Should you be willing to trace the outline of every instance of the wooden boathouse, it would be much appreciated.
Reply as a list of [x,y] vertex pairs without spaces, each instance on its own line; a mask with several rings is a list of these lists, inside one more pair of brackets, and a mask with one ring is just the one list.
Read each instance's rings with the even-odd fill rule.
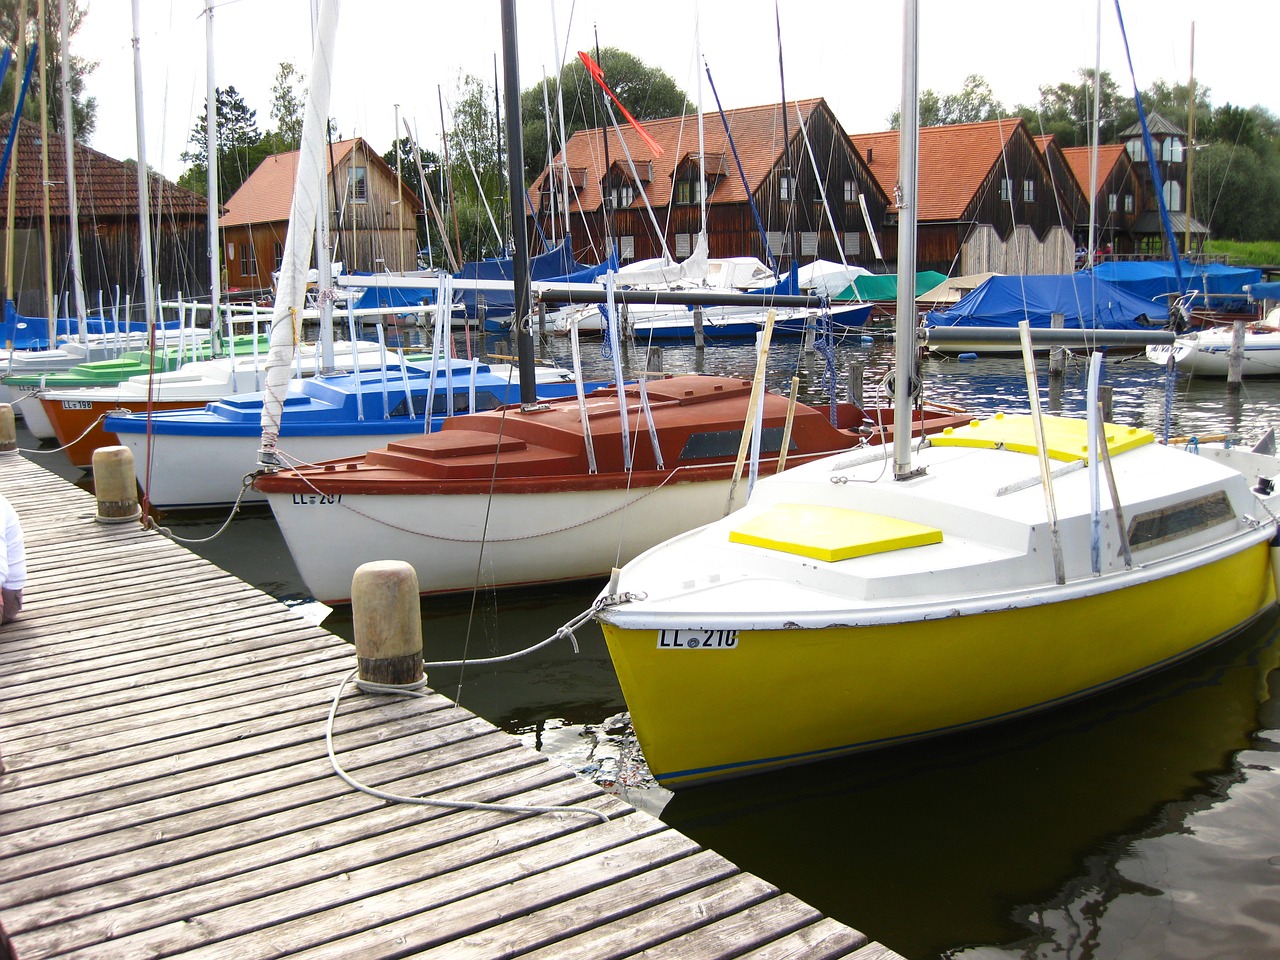
[[466,801],[585,807],[589,812],[518,813],[394,804],[355,790],[333,773],[326,745],[326,721],[335,692],[356,663],[350,645],[138,522],[101,524],[94,498],[16,453],[0,453],[0,489],[20,513],[26,536],[29,579],[21,619],[0,629],[0,859],[0,916],[13,957],[36,958],[271,957],[607,958],[644,953],[646,957],[883,960],[896,955],[637,810],[436,693],[413,699],[351,692],[341,700],[334,723],[334,752],[359,780],[393,793]]

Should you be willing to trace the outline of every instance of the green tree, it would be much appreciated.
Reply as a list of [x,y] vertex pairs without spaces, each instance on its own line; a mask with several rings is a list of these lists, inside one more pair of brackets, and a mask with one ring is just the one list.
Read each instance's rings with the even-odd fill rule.
[[[233,194],[264,159],[274,151],[272,142],[258,131],[256,112],[249,107],[234,86],[216,89],[217,114],[218,176],[219,198],[224,201]],[[207,165],[208,143],[206,116],[203,110],[194,124],[188,141],[192,148],[182,153],[179,158],[191,165],[178,180],[179,185],[203,194],[207,192],[208,169]]]
[[[40,114],[39,99],[42,90],[48,90],[46,109],[51,129],[63,135],[61,67],[61,24],[59,6],[55,1],[44,5],[44,20],[46,75],[41,78],[37,61],[23,109],[23,118],[39,123]],[[86,93],[86,80],[98,64],[71,53],[69,63],[73,137],[82,142],[93,133],[96,121],[96,99]],[[0,0],[0,33],[9,43],[14,38],[26,38],[26,51],[38,57],[37,40],[41,28],[36,22],[36,6],[33,0]],[[16,51],[14,63],[0,87],[0,112],[12,113],[16,95],[23,73],[16,69]],[[84,13],[78,0],[67,0],[68,35],[73,38],[81,25]]]
[[[1020,105],[1015,111],[1035,134],[1053,135],[1061,147],[1083,146],[1093,142],[1090,133],[1093,124],[1094,72],[1091,68],[1078,69],[1076,82],[1066,82],[1039,87],[1040,99],[1036,105]],[[1122,121],[1127,127],[1136,113],[1131,101],[1120,94],[1116,82],[1108,72],[1102,71],[1098,85],[1100,143],[1113,141]]]
[[[502,198],[509,193],[505,186],[505,169],[499,145],[497,121],[494,114],[493,89],[474,75],[459,75],[456,97],[450,108],[452,126],[446,137],[449,160],[448,172],[455,215],[458,220],[463,259],[473,259],[500,252],[505,246],[505,238],[509,228],[503,221]],[[503,234],[503,239],[494,235],[494,223]]]
[[[526,183],[531,182],[547,165],[549,153],[543,90],[552,116],[552,156],[560,149],[558,95],[563,90],[565,121],[564,142],[578,130],[608,126],[609,120],[601,99],[604,95],[579,58],[574,57],[560,72],[559,77],[549,77],[521,93],[521,104]],[[600,51],[598,62],[610,87],[635,118],[641,121],[679,116],[695,112],[696,108],[671,77],[659,68],[648,66],[632,54],[609,46]],[[626,122],[618,115],[619,124]]]
[[1273,158],[1263,158],[1253,151],[1225,142],[1203,144],[1196,155],[1193,171],[1194,182],[1192,196],[1195,217],[1207,225],[1215,238],[1248,241],[1280,238],[1280,167]]
[[[1006,114],[1005,108],[995,97],[987,81],[979,75],[974,74],[967,77],[960,92],[952,94],[941,94],[931,89],[924,90],[919,97],[919,122],[922,127],[957,124],[998,119]],[[894,110],[889,119],[890,129],[899,129],[901,120],[900,110]]]
[[299,91],[306,78],[291,62],[281,62],[272,89],[272,102],[270,114],[276,125],[272,135],[276,152],[297,150],[300,146],[304,118],[305,94]]
[[439,156],[432,152],[420,149],[415,152],[413,141],[408,136],[398,139],[382,158],[392,170],[396,170],[398,160],[400,176],[404,186],[421,199],[427,208],[425,218],[419,221],[418,230],[420,248],[428,244],[428,237],[433,248],[439,248],[440,235],[424,194],[419,168],[426,176],[438,209],[443,210],[443,199],[440,195],[440,178],[442,174],[442,162]]

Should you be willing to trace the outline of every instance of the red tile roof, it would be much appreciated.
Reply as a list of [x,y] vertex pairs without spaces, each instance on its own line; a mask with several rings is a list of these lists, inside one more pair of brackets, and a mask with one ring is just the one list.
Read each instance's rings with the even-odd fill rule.
[[[1087,146],[1063,148],[1062,152],[1081,187],[1082,191],[1087,197],[1090,183],[1090,156],[1093,148]],[[1097,181],[1099,190],[1125,155],[1125,148],[1123,144],[1099,145],[1098,150]]]
[[[74,154],[78,216],[83,223],[98,218],[136,217],[138,212],[137,170],[135,165],[111,158],[80,143],[75,143]],[[20,123],[14,153],[17,163],[16,215],[19,220],[42,219],[44,213],[40,135],[38,125],[24,119]],[[179,187],[154,173],[149,181],[151,210],[155,212],[163,209],[166,216],[204,218],[207,214],[207,200],[201,195]],[[59,134],[49,133],[47,146],[49,177],[49,209],[51,219],[70,216],[63,141]],[[7,142],[12,117],[4,116],[0,118],[0,140]]]
[[[707,199],[711,203],[743,202],[746,196],[725,128],[726,121],[746,178],[753,192],[779,161],[784,141],[784,119],[780,103],[725,111],[724,123],[716,111],[703,115],[703,141],[709,172],[723,161],[723,177]],[[608,130],[609,164],[630,174],[624,144],[638,172],[649,177],[644,192],[654,210],[669,203],[675,170],[687,156],[699,154],[698,116],[692,115],[643,122],[644,129],[663,151],[659,157],[622,118],[618,118],[623,137],[620,143],[617,130]],[[578,188],[576,209],[594,210],[602,206],[601,181],[605,174],[603,129],[594,129],[574,132],[564,150],[570,170],[580,172],[570,179]],[[807,121],[815,110],[825,105],[821,98],[793,102],[785,121],[793,139],[799,132],[796,110]],[[531,186],[531,194],[537,195],[548,173],[544,171]],[[561,169],[564,162],[558,153],[554,165]]]
[[[287,221],[289,217],[300,151],[291,151],[266,157],[227,201],[220,222],[222,228],[247,224]],[[344,160],[356,145],[357,138],[334,142],[330,154],[332,158],[328,171]]]
[[[226,202],[220,224],[222,228],[258,223],[271,223],[288,221],[300,152],[292,151],[269,156],[260,163],[235,193]],[[394,173],[381,157],[360,137],[334,142],[327,152],[329,172],[340,165],[353,151],[357,151],[393,181],[395,177]],[[422,200],[405,186],[402,191],[404,199],[416,215],[423,210]]]
[[[920,128],[918,174],[920,195],[917,207],[918,221],[947,221],[959,219],[971,203],[1012,137],[1024,123],[1020,118]],[[892,202],[898,180],[899,151],[899,131],[892,130],[878,133],[850,135],[851,140],[891,200],[891,210],[897,210]]]

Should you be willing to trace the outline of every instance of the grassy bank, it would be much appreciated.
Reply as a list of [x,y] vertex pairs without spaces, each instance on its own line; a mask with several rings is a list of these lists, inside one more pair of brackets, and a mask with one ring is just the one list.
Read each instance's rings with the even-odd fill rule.
[[1210,240],[1205,245],[1205,253],[1215,256],[1227,256],[1231,264],[1253,266],[1280,265],[1280,241],[1242,242],[1219,240]]

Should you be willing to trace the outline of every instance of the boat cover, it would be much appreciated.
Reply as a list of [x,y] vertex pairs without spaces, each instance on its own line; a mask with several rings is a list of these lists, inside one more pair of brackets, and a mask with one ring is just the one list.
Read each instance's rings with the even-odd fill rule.
[[[857,299],[866,301],[889,302],[897,301],[898,274],[870,274],[856,278],[852,284],[833,299]],[[919,295],[934,288],[947,279],[946,275],[935,271],[923,271],[916,274],[915,296]]]
[[1164,325],[1168,319],[1168,307],[1164,301],[1148,301],[1111,284],[1080,273],[1072,275],[994,275],[950,308],[926,313],[925,326],[1015,327],[1025,319],[1034,328],[1050,328],[1052,314],[1063,314],[1066,328],[1141,329]]
[[[1172,261],[1109,261],[1098,264],[1092,271],[1081,271],[1086,275],[1091,274],[1145,300],[1168,302],[1179,295],[1177,275]],[[1231,309],[1224,295],[1238,294],[1242,305],[1245,300],[1245,286],[1262,281],[1261,269],[1254,267],[1234,267],[1223,264],[1197,264],[1179,262],[1186,289],[1213,295],[1207,304],[1214,309]],[[1195,307],[1206,306],[1202,297],[1192,302]]]
[[1280,300],[1280,281],[1271,281],[1269,282],[1254,282],[1247,285],[1244,289],[1253,301],[1271,300]]

